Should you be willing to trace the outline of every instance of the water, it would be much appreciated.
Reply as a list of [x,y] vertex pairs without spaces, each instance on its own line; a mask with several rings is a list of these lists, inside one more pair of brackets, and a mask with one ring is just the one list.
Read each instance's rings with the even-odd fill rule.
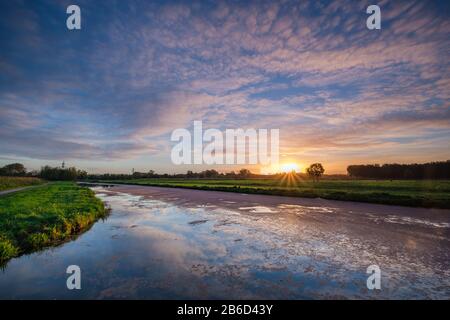
[[[74,240],[57,247],[11,260],[0,275],[0,298],[7,299],[23,298],[52,299],[110,299],[125,298],[166,299],[311,299],[334,298],[393,298],[408,299],[423,298],[450,299],[450,273],[449,269],[450,227],[449,211],[382,206],[319,200],[305,200],[290,198],[188,190],[123,186],[104,189],[94,188],[98,196],[112,207],[111,215]],[[73,264],[81,266],[81,290],[67,290],[66,285],[66,267]],[[368,290],[366,268],[373,264],[379,265],[382,271],[381,290]]]

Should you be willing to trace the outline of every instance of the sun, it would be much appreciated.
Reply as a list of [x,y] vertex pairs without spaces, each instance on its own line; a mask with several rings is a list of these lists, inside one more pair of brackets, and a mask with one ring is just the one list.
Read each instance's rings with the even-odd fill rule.
[[300,172],[300,168],[298,164],[294,163],[284,163],[286,164],[281,164],[280,167],[281,172],[285,173],[289,173],[293,171],[298,172]]
[[303,165],[295,162],[285,162],[287,163],[275,164],[270,165],[272,166],[261,167],[259,171],[263,174],[267,174],[286,173],[292,173],[293,171],[297,173],[301,173],[302,169],[304,168]]

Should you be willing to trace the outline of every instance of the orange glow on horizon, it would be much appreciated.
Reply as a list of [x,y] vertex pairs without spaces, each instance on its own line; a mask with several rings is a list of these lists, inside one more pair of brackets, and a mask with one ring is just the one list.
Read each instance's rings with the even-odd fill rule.
[[292,172],[301,173],[304,167],[300,164],[295,162],[287,162],[285,163],[281,163],[277,165],[273,165],[266,167],[261,167],[260,170],[261,174],[267,174],[286,173],[290,173]]
[[300,173],[300,168],[298,164],[296,163],[284,163],[286,164],[282,164],[278,167],[280,167],[280,171],[284,173],[288,173],[293,171],[298,173],[299,171]]

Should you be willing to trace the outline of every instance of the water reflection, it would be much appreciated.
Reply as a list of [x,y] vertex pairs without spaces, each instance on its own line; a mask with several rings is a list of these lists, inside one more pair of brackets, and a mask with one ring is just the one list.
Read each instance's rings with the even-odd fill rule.
[[[246,196],[245,200],[222,198],[211,201],[200,201],[177,194],[176,190],[142,196],[131,188],[125,192],[118,192],[116,188],[109,189],[95,188],[98,196],[111,206],[112,212],[107,220],[96,223],[93,228],[75,240],[58,247],[12,260],[0,276],[0,298],[90,298],[97,299],[126,298],[259,298],[263,299],[344,298],[449,298],[450,279],[448,254],[449,244],[447,222],[419,223],[413,219],[393,219],[391,215],[380,216],[372,212],[351,212],[335,206],[308,206],[282,202],[283,198],[277,203],[259,203],[256,197]],[[366,267],[377,263],[383,270],[383,291],[370,291],[366,289]],[[66,267],[71,264],[80,265],[82,272],[82,290],[66,290]],[[447,234],[431,237],[421,227],[445,229]],[[398,221],[418,224],[415,229]]]

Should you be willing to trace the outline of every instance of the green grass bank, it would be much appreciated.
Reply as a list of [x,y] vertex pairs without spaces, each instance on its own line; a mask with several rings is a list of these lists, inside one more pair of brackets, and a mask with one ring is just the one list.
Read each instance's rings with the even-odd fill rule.
[[72,182],[57,182],[35,188],[6,195],[0,197],[0,264],[4,264],[13,257],[58,244],[87,229],[98,219],[106,217],[107,211],[102,201],[96,197],[93,191],[87,188],[78,186]]

